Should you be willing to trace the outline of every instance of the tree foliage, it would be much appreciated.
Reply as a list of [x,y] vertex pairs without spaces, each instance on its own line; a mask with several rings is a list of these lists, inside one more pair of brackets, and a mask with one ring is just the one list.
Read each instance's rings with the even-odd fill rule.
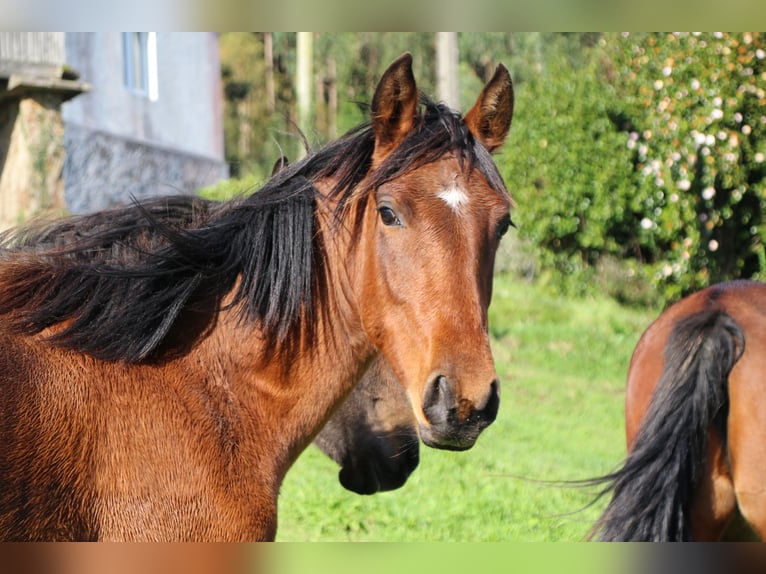
[[[295,80],[296,66],[296,42],[295,33],[221,33],[219,42],[223,76],[224,92],[226,157],[235,176],[255,175],[261,177],[267,176],[275,160],[283,154],[293,161],[303,153],[304,143],[312,147],[319,146],[367,119],[365,105],[370,102],[377,82],[385,67],[405,51],[412,51],[420,87],[431,93],[435,82],[433,33],[318,33],[314,35],[313,70],[315,87],[313,95],[314,125],[300,131],[297,120]],[[274,84],[273,102],[269,99],[267,81]],[[271,41],[272,50],[271,61],[267,58],[266,41]]]
[[633,154],[636,203],[643,216],[640,222],[644,257],[654,268],[653,280],[672,299],[687,291],[729,278],[758,277],[764,269],[763,215],[766,186],[766,92],[766,37],[758,34],[673,34],[614,37],[609,46],[621,84],[625,113],[630,120],[627,144]]
[[540,73],[520,89],[514,138],[505,153],[505,174],[519,198],[521,234],[538,248],[541,264],[563,288],[574,289],[598,284],[597,275],[607,262],[618,261],[623,288],[632,280],[645,280],[664,302],[713,282],[736,277],[759,277],[764,268],[763,226],[766,138],[764,36],[756,34],[606,34],[581,49],[579,57],[573,60],[565,50],[548,50]]

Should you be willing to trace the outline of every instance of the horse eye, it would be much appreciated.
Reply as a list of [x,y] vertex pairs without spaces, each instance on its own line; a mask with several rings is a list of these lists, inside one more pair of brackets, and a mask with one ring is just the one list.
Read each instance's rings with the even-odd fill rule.
[[509,214],[501,220],[498,224],[496,231],[496,238],[499,240],[505,235],[508,230],[510,226],[515,226],[512,221]]
[[389,226],[397,226],[402,224],[395,212],[389,207],[384,206],[379,208],[379,213],[382,221],[384,225]]

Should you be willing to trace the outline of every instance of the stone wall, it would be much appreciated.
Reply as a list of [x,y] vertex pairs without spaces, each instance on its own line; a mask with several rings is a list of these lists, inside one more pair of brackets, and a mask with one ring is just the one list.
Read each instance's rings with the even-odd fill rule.
[[129,203],[132,198],[140,199],[160,195],[179,193],[191,194],[201,187],[220,181],[229,175],[225,162],[167,149],[83,127],[68,122],[65,129],[64,140],[67,153],[64,168],[66,203],[71,213],[83,213]]

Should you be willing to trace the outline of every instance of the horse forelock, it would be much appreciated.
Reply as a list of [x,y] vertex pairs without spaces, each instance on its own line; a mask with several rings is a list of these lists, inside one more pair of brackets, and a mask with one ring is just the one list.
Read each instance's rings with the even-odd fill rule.
[[369,123],[359,126],[332,144],[300,163],[289,167],[281,176],[287,178],[300,174],[313,181],[328,180],[332,182],[328,195],[335,205],[335,221],[348,224],[349,213],[360,213],[362,209],[350,209],[353,204],[363,207],[377,187],[446,157],[456,157],[461,170],[468,172],[478,170],[493,190],[502,195],[510,197],[503,179],[489,151],[475,138],[466,125],[461,115],[443,104],[434,102],[421,94],[421,108],[412,131],[379,165],[372,167],[375,147],[374,133]]
[[434,102],[421,95],[422,110],[415,128],[402,142],[367,178],[364,190],[372,190],[387,182],[402,176],[407,173],[448,156],[454,156],[458,161],[461,170],[469,172],[476,169],[484,176],[491,188],[499,193],[508,195],[507,189],[491,155],[481,143],[476,140],[459,114],[443,104]]

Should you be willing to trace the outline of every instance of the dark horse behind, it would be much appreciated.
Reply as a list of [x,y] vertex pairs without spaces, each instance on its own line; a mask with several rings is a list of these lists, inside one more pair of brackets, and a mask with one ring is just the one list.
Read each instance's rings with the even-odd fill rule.
[[288,469],[379,356],[383,356],[404,389],[425,445],[456,450],[469,449],[498,413],[499,385],[490,350],[487,325],[495,251],[510,222],[511,199],[489,153],[502,144],[510,126],[513,104],[510,76],[501,66],[464,119],[445,107],[419,98],[408,54],[384,72],[371,103],[372,121],[277,174],[256,194],[232,201],[190,226],[175,226],[149,217],[150,233],[164,238],[143,250],[115,250],[112,258],[89,257],[99,244],[98,235],[68,247],[39,251],[33,246],[46,230],[25,230],[5,240],[0,263],[0,535],[4,540],[270,540],[276,535],[278,489]]

